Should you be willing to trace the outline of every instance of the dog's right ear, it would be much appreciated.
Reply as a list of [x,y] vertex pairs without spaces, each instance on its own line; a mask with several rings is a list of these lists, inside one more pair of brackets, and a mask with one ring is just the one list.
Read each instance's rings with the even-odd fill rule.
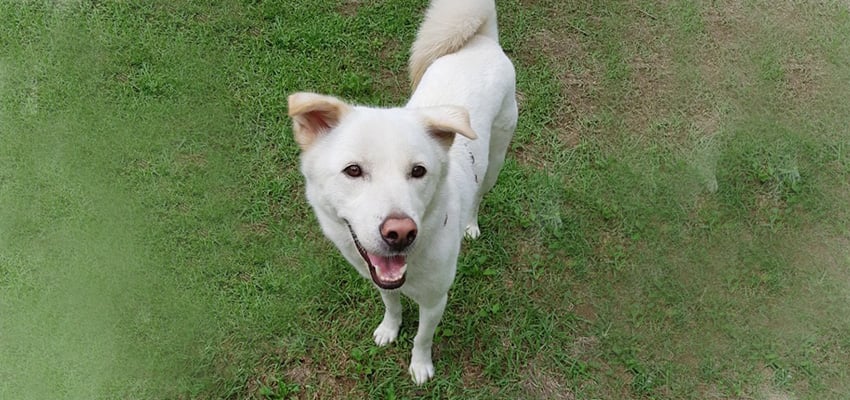
[[334,97],[305,92],[292,93],[288,98],[288,115],[293,119],[293,130],[295,139],[302,150],[306,150],[313,142],[319,136],[327,133],[339,124],[341,119],[351,111],[353,107]]

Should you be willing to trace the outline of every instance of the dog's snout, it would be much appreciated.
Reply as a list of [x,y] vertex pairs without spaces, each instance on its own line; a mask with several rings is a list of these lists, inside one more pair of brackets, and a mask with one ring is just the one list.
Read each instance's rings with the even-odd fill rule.
[[381,225],[380,229],[383,240],[394,250],[402,250],[406,248],[415,240],[417,233],[417,227],[415,222],[410,217],[404,216],[399,217],[389,217]]

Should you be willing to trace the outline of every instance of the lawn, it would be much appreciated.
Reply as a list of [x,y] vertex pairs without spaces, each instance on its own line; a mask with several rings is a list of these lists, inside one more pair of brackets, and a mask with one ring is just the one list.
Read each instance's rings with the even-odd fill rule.
[[290,92],[305,90],[333,94],[357,103],[402,105],[408,93],[406,58],[425,0],[171,1],[0,1],[0,399],[326,399],[330,398],[633,399],[847,399],[850,394],[850,79],[850,5],[846,1],[626,0],[615,1],[499,0],[502,45],[517,67],[521,119],[500,180],[481,211],[482,238],[464,243],[457,279],[434,343],[436,378],[420,388],[406,374],[415,326],[414,306],[405,302],[406,321],[396,344],[376,349],[370,334],[383,315],[379,296],[324,239],[306,202],[285,100]]

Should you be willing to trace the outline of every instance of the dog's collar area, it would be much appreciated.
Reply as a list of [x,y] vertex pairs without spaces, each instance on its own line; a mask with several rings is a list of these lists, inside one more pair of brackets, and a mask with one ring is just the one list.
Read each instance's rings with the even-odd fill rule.
[[[381,289],[390,290],[396,289],[400,287],[405,283],[406,273],[406,258],[401,255],[387,257],[374,255],[370,255],[362,245],[350,224],[347,220],[344,220],[356,248],[361,257],[367,265],[373,282]],[[385,278],[378,272],[378,268],[382,268],[382,270],[391,270],[392,274],[390,279]],[[376,267],[375,262],[379,262],[380,267]],[[385,273],[388,271],[381,271]]]

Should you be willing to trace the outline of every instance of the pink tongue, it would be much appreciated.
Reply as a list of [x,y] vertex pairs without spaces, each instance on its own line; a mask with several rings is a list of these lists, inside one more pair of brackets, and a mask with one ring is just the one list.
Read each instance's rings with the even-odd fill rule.
[[383,281],[388,282],[392,282],[400,280],[404,276],[406,261],[406,256],[396,256],[388,257],[378,256],[371,254],[367,254],[371,263],[375,268],[376,275]]

